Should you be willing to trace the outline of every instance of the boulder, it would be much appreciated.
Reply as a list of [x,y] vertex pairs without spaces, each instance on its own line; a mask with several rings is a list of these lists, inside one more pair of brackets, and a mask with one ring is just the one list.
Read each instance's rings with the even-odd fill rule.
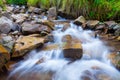
[[114,34],[116,36],[120,36],[120,28],[116,30]]
[[120,41],[120,36],[116,38],[118,39],[116,40]]
[[28,12],[31,13],[34,11],[35,7],[30,6],[28,9]]
[[119,70],[120,70],[120,51],[116,52],[114,52],[108,55],[108,57],[113,65]]
[[99,21],[97,20],[90,20],[86,22],[87,27],[91,29],[94,29],[99,23]]
[[14,8],[13,6],[6,6],[7,13],[8,12],[12,12]]
[[39,8],[36,8],[32,11],[36,14],[40,14],[44,11],[43,10]]
[[0,44],[2,44],[8,51],[10,54],[12,52],[15,41],[14,38],[8,35],[2,36],[1,34],[0,39]]
[[38,47],[43,45],[44,41],[44,40],[45,39],[38,36],[34,35],[31,35],[27,36],[20,36],[16,41],[14,48],[14,53],[13,51],[12,57],[17,57],[25,55],[25,53],[30,51]]
[[95,30],[98,31],[99,29],[100,33],[105,33],[106,34],[108,30],[108,27],[103,23],[101,23],[97,25],[96,26]]
[[24,22],[22,25],[22,31],[24,34],[28,34],[39,33],[39,34],[43,32],[43,31],[46,32],[50,33],[52,31],[48,26],[40,24],[32,23],[28,22]]
[[0,70],[10,59],[10,54],[9,53],[4,46],[0,44]]
[[20,6],[16,5],[18,6],[14,6],[14,8],[12,12],[16,14],[21,12],[19,11],[21,10]]
[[114,34],[115,33],[115,29],[113,28],[118,24],[114,21],[108,21],[104,22],[105,24],[108,28],[108,32],[106,33],[112,34],[110,33]]
[[118,24],[114,21],[106,21],[104,22],[108,27],[109,29],[113,29],[114,26]]
[[78,18],[74,20],[74,24],[78,25],[82,26],[81,25],[84,27],[85,27],[86,19],[82,16],[78,17]]
[[11,15],[13,19],[14,19],[16,23],[21,23],[27,19],[28,18],[28,14],[25,14],[21,13],[19,14],[13,14]]
[[82,49],[82,45],[80,41],[76,38],[74,39],[75,38],[70,35],[65,35],[62,40],[63,44],[64,43],[63,47],[63,51],[64,57],[69,59],[76,60],[81,58],[83,53]]
[[6,17],[2,16],[0,19],[0,33],[5,33],[6,34],[10,32],[14,27],[13,22],[9,19]]
[[51,7],[50,9],[49,7],[48,14],[48,20],[55,20],[57,16],[57,12],[56,7]]
[[38,19],[37,23],[42,23],[40,24],[46,25],[53,30],[54,30],[54,26],[55,26],[54,22],[53,22],[49,20]]

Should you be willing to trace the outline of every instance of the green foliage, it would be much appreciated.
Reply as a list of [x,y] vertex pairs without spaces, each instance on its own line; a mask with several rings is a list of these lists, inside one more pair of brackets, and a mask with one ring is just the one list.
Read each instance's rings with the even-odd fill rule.
[[27,1],[28,0],[6,0],[7,3],[10,4],[22,5],[26,5]]
[[59,9],[60,9],[64,11],[65,13],[73,15],[75,17],[77,17],[81,15],[85,16],[88,19],[93,19],[106,20],[115,19],[116,17],[120,18],[120,0],[7,0],[8,3],[13,4],[26,4],[27,2],[28,6],[38,6],[42,8],[47,9],[53,6],[56,6],[58,10]]
[[96,19],[103,20],[116,19],[114,18],[119,17],[120,19],[120,0],[62,0],[62,6],[61,4],[62,11],[63,9],[65,13],[71,14],[75,17],[77,17],[81,15],[85,16],[87,19]]
[[6,8],[4,4],[4,1],[2,0],[0,0],[0,6],[4,11]]
[[37,6],[37,5],[39,2],[39,0],[28,0],[27,3],[28,5],[33,6]]

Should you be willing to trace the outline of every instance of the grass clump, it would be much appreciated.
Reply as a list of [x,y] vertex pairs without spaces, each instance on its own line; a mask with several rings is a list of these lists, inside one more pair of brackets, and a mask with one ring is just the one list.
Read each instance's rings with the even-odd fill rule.
[[6,10],[5,4],[4,0],[0,0],[0,7],[4,10]]
[[7,0],[5,1],[9,4],[22,5],[26,5],[27,1],[28,0]]
[[21,4],[19,5],[23,4],[22,5],[27,3],[28,6],[34,6],[46,9],[50,9],[48,8],[55,6],[58,8],[56,9],[61,9],[64,13],[73,15],[75,18],[81,15],[85,16],[87,19],[91,19],[106,20],[119,19],[120,17],[120,0],[6,0],[8,3],[13,4]]

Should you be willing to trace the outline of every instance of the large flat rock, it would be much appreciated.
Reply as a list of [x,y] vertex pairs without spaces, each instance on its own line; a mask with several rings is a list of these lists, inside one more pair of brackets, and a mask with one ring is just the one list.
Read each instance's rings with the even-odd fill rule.
[[16,43],[14,47],[14,51],[12,57],[17,57],[22,56],[27,52],[32,50],[38,47],[38,46],[42,46],[42,45],[44,42],[44,38],[39,37],[32,35],[34,36],[30,35],[28,36],[20,36],[16,41]]

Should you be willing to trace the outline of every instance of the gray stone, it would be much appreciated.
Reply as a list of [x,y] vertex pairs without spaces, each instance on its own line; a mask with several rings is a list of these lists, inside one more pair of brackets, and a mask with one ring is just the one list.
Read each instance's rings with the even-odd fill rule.
[[9,53],[12,51],[15,41],[11,36],[2,36],[1,39],[0,43],[9,51]]
[[40,24],[32,23],[26,22],[22,24],[22,32],[25,34],[30,34],[37,33],[41,33],[43,31],[50,33],[51,31],[51,30],[48,26]]
[[99,21],[97,20],[90,20],[86,22],[87,27],[89,27],[91,29],[95,28],[99,23]]
[[83,16],[78,17],[76,20],[75,18],[74,24],[79,25],[85,24],[86,20]]
[[57,14],[56,7],[53,7],[49,9],[48,12],[48,19],[51,20],[55,20],[57,16]]
[[12,28],[13,30],[14,25],[13,27],[13,22],[9,19],[6,17],[2,16],[0,19],[0,33],[9,33]]
[[105,21],[107,22],[103,22],[108,26],[109,29],[113,29],[114,26],[118,24],[114,21]]

